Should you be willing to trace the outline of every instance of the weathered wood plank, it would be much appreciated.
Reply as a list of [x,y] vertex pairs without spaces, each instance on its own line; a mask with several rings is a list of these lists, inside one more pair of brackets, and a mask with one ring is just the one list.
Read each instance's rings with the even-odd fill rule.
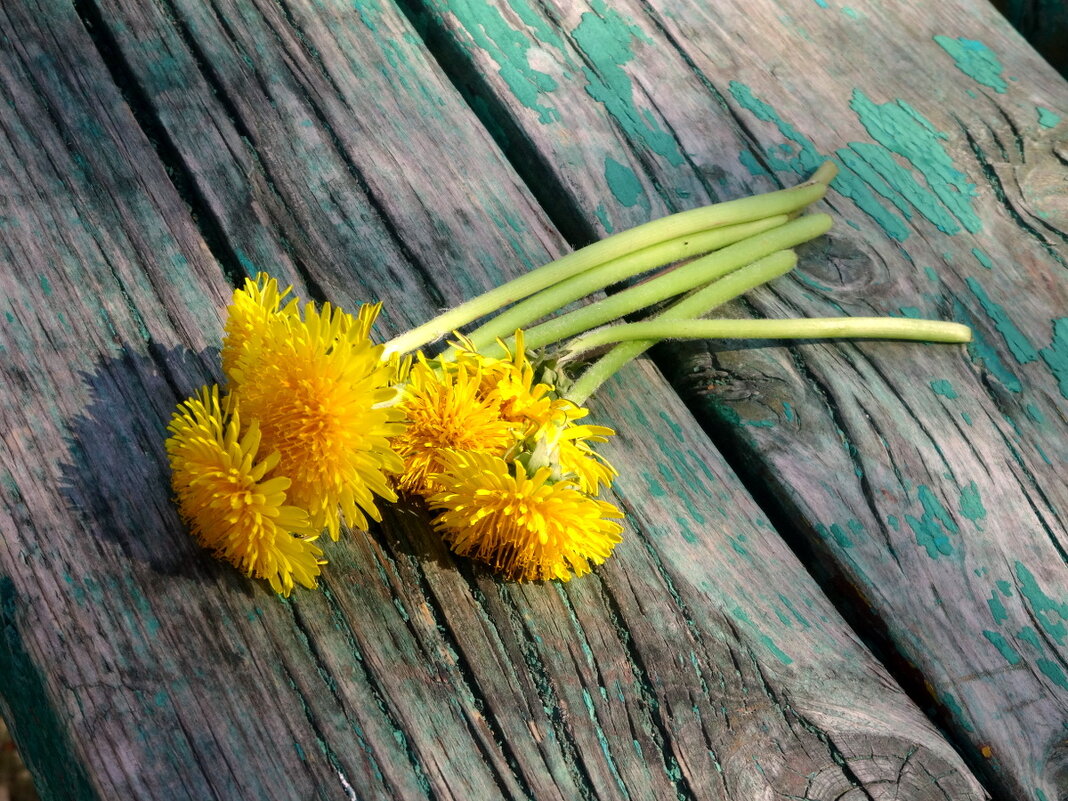
[[1065,351],[1068,175],[1063,150],[1068,87],[984,2],[856,4],[798,2],[709,4],[679,0],[495,5],[429,0],[423,25],[436,34],[439,51],[485,78],[471,101],[509,134],[510,153],[551,170],[540,190],[581,215],[588,232],[600,234],[721,195],[734,196],[766,187],[771,173],[788,184],[830,155],[844,168],[827,205],[843,221],[825,243],[807,249],[798,275],[754,295],[750,311],[775,317],[889,314],[960,319],[976,327],[976,342],[968,350],[883,343],[784,347],[689,346],[662,350],[665,363],[727,445],[741,448],[749,479],[779,505],[776,520],[797,525],[818,560],[832,560],[922,677],[971,758],[1007,798],[1049,799],[1065,791],[1064,726],[1068,718],[1066,659],[1068,510]]
[[[418,509],[396,508],[374,532],[355,532],[331,551],[323,590],[280,602],[194,549],[169,504],[161,431],[175,401],[217,370],[212,363],[227,283],[69,6],[48,2],[4,10],[0,79],[12,112],[1,121],[4,213],[5,379],[29,392],[3,396],[2,669],[19,680],[0,689],[1,705],[48,797],[201,798],[773,797],[980,798],[985,794],[949,747],[854,638],[662,380],[649,367],[632,370],[601,399],[597,413],[623,430],[610,455],[626,470],[618,491],[632,518],[627,542],[603,571],[573,585],[509,585],[447,555]],[[269,266],[349,302],[381,296],[390,305],[392,329],[422,318],[435,307],[559,252],[562,242],[399,16],[388,8],[366,19],[336,7],[190,3],[163,7],[78,4],[100,47],[125,59],[109,65],[192,205],[218,258],[230,267]]]

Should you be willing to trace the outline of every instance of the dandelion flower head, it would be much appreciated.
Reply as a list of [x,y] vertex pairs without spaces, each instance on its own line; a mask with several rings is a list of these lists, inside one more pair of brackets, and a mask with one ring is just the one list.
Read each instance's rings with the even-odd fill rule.
[[254,421],[241,437],[238,411],[220,405],[218,387],[204,388],[196,395],[179,405],[168,427],[170,434],[166,444],[179,511],[197,542],[250,576],[266,579],[275,592],[288,596],[296,583],[314,589],[320,570],[322,551],[311,542],[319,532],[303,509],[286,503],[290,480],[282,476],[266,477],[275,471],[280,460],[277,451],[259,460],[261,431]]
[[590,572],[590,565],[604,563],[621,538],[622,527],[614,520],[624,516],[614,505],[588,496],[572,480],[553,481],[550,467],[542,467],[529,474],[520,461],[510,464],[500,457],[477,453],[454,452],[445,457],[446,470],[434,478],[443,488],[428,499],[431,507],[440,511],[434,525],[455,553],[482,561],[512,580],[568,579]]
[[382,361],[382,346],[372,344],[368,334],[381,305],[364,305],[355,317],[325,303],[320,311],[310,302],[302,311],[268,316],[257,335],[249,339],[231,371],[234,392],[244,414],[259,421],[265,446],[278,451],[286,474],[291,478],[290,498],[308,511],[314,526],[327,528],[336,541],[343,518],[350,526],[367,527],[367,517],[380,520],[375,498],[396,499],[387,474],[400,472],[404,467],[389,440],[403,430],[395,380],[395,362]]
[[426,495],[436,489],[429,477],[444,470],[443,457],[450,449],[502,455],[519,440],[515,424],[501,416],[500,400],[483,394],[484,377],[481,363],[471,359],[439,365],[437,369],[423,357],[410,370],[401,407],[406,422],[405,429],[394,438],[394,446],[404,462],[404,470],[399,482],[400,489]]
[[298,314],[298,300],[292,297],[283,308],[282,304],[291,290],[291,286],[279,291],[277,280],[264,273],[259,273],[255,281],[246,277],[244,288],[234,290],[231,304],[228,308],[221,357],[224,373],[233,382],[233,370],[240,358],[250,347],[255,338],[262,335],[269,321],[280,316],[291,317]]

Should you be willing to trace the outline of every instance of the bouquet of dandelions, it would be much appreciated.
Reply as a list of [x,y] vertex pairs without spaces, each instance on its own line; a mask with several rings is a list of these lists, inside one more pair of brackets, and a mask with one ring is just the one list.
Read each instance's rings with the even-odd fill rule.
[[[829,162],[801,186],[675,214],[599,241],[483,294],[384,344],[373,344],[369,334],[381,305],[364,305],[354,316],[332,305],[301,304],[264,273],[233,293],[221,355],[226,387],[205,387],[175,410],[166,444],[178,509],[197,541],[248,575],[267,580],[274,591],[288,596],[296,583],[313,589],[325,561],[317,540],[325,530],[336,542],[343,525],[363,528],[401,494],[423,499],[436,516],[434,526],[455,553],[481,561],[511,580],[569,579],[606,560],[620,539],[622,511],[598,496],[609,488],[617,472],[593,447],[614,432],[586,422],[584,403],[616,370],[664,338],[804,338],[855,337],[967,342],[971,331],[955,323],[893,318],[845,318],[790,320],[702,320],[709,310],[791,270],[797,261],[791,249],[828,231],[828,215],[800,213],[824,194],[835,170]],[[567,313],[552,317],[568,304],[632,277],[659,270],[652,278]],[[490,319],[433,357],[419,350],[486,316]],[[621,317],[678,296],[674,303],[643,322],[609,325]]]

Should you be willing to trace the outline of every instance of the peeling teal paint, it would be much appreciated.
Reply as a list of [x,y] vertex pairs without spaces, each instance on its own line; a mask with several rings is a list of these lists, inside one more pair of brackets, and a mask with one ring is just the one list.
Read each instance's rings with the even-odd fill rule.
[[900,522],[897,516],[893,515],[889,515],[887,518],[888,523],[895,531],[900,530]]
[[910,306],[904,306],[899,308],[900,314],[907,318],[918,319],[922,317],[922,312],[918,307]]
[[805,628],[810,628],[811,626],[807,619],[802,615],[799,612],[787,597],[779,592],[778,596],[780,600],[790,611],[798,622]]
[[993,263],[988,254],[985,253],[982,249],[974,247],[970,250],[980,264],[987,269],[992,269]]
[[965,280],[969,288],[976,297],[986,313],[994,322],[995,327],[1002,336],[1015,359],[1022,364],[1034,361],[1038,358],[1038,354],[1034,347],[1026,337],[1015,325],[1002,306],[992,301],[983,288],[976,279],[969,277]]
[[922,174],[933,193],[967,231],[974,233],[982,229],[982,224],[971,204],[977,193],[975,185],[967,181],[967,176],[957,168],[941,143],[948,138],[907,102],[900,100],[877,104],[856,88],[849,103],[858,119],[875,141],[907,160]]
[[644,480],[650,493],[655,497],[659,498],[667,496],[667,492],[664,488],[650,473],[643,471],[641,474],[642,479]]
[[909,228],[876,198],[876,193],[891,201],[907,219],[911,219],[911,210],[899,193],[893,190],[872,167],[868,160],[861,157],[860,152],[866,153],[871,160],[874,152],[865,150],[872,145],[865,143],[855,143],[846,148],[841,148],[835,152],[846,170],[841,171],[831,184],[835,189],[853,200],[856,205],[877,223],[889,236],[897,241],[904,241],[909,235]]
[[756,625],[741,607],[736,607],[733,611],[734,616],[751,628],[757,633],[758,638],[769,650],[774,655],[785,665],[792,664],[793,659],[783,652],[775,642]]
[[[489,55],[498,66],[498,72],[518,101],[525,107],[538,113],[539,122],[544,124],[560,120],[558,111],[539,102],[542,95],[554,91],[558,85],[554,77],[531,67],[527,52],[532,43],[526,36],[510,27],[499,9],[484,0],[457,0],[450,4],[450,10],[475,44]],[[522,3],[517,0],[512,6],[518,8]]]
[[1012,584],[1005,580],[997,580],[995,583],[999,591],[1006,597],[1012,597]]
[[998,93],[1004,93],[1008,87],[1002,75],[1003,68],[995,54],[982,42],[961,37],[955,39],[942,35],[936,35],[934,39],[954,60],[956,67],[977,82],[992,89]]
[[951,555],[954,550],[949,538],[950,533],[957,534],[959,530],[949,513],[927,486],[922,485],[918,487],[918,496],[925,513],[919,518],[906,514],[906,519],[914,533],[917,544],[925,548],[929,557],[936,559],[943,555]]
[[1068,399],[1068,316],[1052,321],[1053,334],[1050,345],[1040,351],[1040,356],[1049,368],[1057,382],[1062,396]]
[[847,549],[853,547],[853,543],[841,526],[836,523],[830,526],[830,532],[833,537],[835,542],[841,547]]
[[942,700],[944,704],[964,730],[970,732],[974,732],[974,727],[967,719],[962,708],[955,697],[949,693],[942,694]]
[[995,591],[987,601],[991,616],[996,625],[1001,625],[1007,619],[1008,615],[1006,608],[1001,600]]
[[789,422],[793,422],[796,420],[796,416],[791,405],[788,401],[782,401],[783,414],[784,418]]
[[1046,658],[1040,658],[1036,660],[1036,664],[1040,671],[1060,687],[1068,690],[1068,678],[1060,665]]
[[604,168],[605,179],[613,195],[620,204],[629,207],[636,206],[641,199],[643,207],[648,207],[649,203],[641,183],[632,169],[610,157],[606,157]]
[[860,12],[850,7],[844,7],[840,10],[842,14],[851,19],[857,21],[864,19],[864,15]]
[[930,381],[930,386],[933,392],[938,395],[950,399],[955,399],[959,397],[952,384],[948,380],[942,379]]
[[731,536],[727,538],[733,550],[738,554],[745,557],[749,557],[749,553],[742,545],[738,538]]
[[[972,341],[966,345],[969,354],[973,360],[979,361],[1008,389],[1013,392],[1018,393],[1022,391],[1022,385],[1018,378],[1005,364],[1000,358],[995,348],[984,338],[967,311],[959,301],[954,300],[954,319],[969,326],[972,330]],[[1068,392],[1068,383],[1066,383],[1066,392]],[[1068,374],[1065,381],[1068,382]]]
[[1042,591],[1030,570],[1018,560],[1015,567],[1020,593],[1029,603],[1034,616],[1049,636],[1060,645],[1064,645],[1068,636],[1068,603],[1059,603]]
[[1042,424],[1045,422],[1045,418],[1041,411],[1033,404],[1027,404],[1025,407],[1025,412],[1032,421],[1038,424]]
[[970,426],[973,424],[972,418],[970,414],[966,412],[961,412],[961,416],[965,423]]
[[961,489],[961,496],[959,504],[959,510],[962,516],[977,524],[982,519],[986,517],[986,513],[976,482],[972,481],[968,486]]
[[1019,653],[1000,633],[987,630],[983,630],[983,635],[999,652],[1004,659],[1011,665],[1015,666],[1021,662],[1022,658]]
[[1041,653],[1043,650],[1042,642],[1037,630],[1029,626],[1027,626],[1020,629],[1017,633],[1017,638],[1026,642],[1032,646],[1036,650]]
[[1050,109],[1038,106],[1036,108],[1038,123],[1045,128],[1052,128],[1059,124],[1061,117]]
[[937,272],[930,266],[926,266],[924,269],[926,275],[929,280],[934,281],[938,281],[940,280]]
[[696,544],[699,540],[695,532],[691,529],[689,521],[684,517],[676,515],[675,520],[678,525],[682,529],[681,534],[683,538],[687,543]]
[[622,67],[633,59],[632,45],[636,40],[652,45],[652,40],[637,26],[599,0],[593,3],[594,11],[582,14],[579,24],[571,33],[575,44],[589,59],[590,65],[581,68],[587,80],[586,92],[602,104],[630,138],[643,142],[672,166],[678,166],[685,162],[675,139],[667,133],[649,110],[639,110],[634,99],[634,92],[631,80]]
[[816,4],[821,8],[825,9],[829,7],[828,4],[827,0],[815,0]]
[[599,203],[595,210],[595,213],[606,233],[610,234],[614,232],[614,228],[609,219],[604,203]]

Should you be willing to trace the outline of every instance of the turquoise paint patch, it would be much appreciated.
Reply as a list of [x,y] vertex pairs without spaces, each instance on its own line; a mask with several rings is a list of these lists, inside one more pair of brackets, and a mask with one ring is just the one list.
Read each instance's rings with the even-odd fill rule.
[[952,384],[948,380],[942,379],[930,381],[930,386],[933,392],[938,395],[950,399],[955,399],[959,397]]
[[1053,320],[1053,334],[1050,346],[1040,351],[1040,356],[1049,368],[1057,382],[1062,396],[1068,399],[1068,317]]
[[1040,410],[1033,404],[1027,404],[1025,407],[1025,412],[1032,421],[1039,424],[1043,424],[1045,420],[1044,416]]
[[39,277],[39,284],[46,297],[52,295],[53,291],[52,287],[47,276],[41,275]]
[[645,482],[649,491],[653,496],[658,498],[665,497],[668,493],[664,488],[650,473],[643,471],[640,475]]
[[948,138],[903,99],[880,104],[874,102],[858,89],[854,89],[850,105],[861,123],[876,142],[910,162],[914,168],[922,174],[932,192],[966,230],[975,233],[982,229],[982,224],[971,204],[978,194],[975,185],[967,181],[966,175],[957,168],[941,143]]
[[790,657],[778,647],[776,643],[755,624],[741,607],[737,607],[732,611],[735,617],[753,629],[757,634],[759,640],[774,655],[784,664],[789,665],[794,661]]
[[1029,603],[1034,616],[1042,626],[1046,633],[1060,645],[1064,645],[1068,634],[1068,603],[1059,603],[1042,591],[1030,570],[1018,560],[1015,567],[1020,593]]
[[843,548],[851,548],[854,544],[842,527],[835,523],[830,526],[830,532],[836,543]]
[[912,209],[916,209],[942,232],[952,234],[960,232],[960,224],[932,192],[917,181],[909,170],[899,164],[885,147],[868,143],[851,143],[848,150],[843,149],[838,152],[842,159],[879,194],[891,202],[906,219],[912,219]]
[[644,200],[643,206],[648,207],[648,201],[645,197],[645,191],[633,170],[611,157],[606,157],[604,171],[605,179],[613,195],[620,204],[629,207],[637,205],[640,200]]
[[[740,82],[732,81],[729,86],[730,92],[737,102],[760,120],[774,124],[784,138],[798,147],[795,154],[788,145],[785,151],[780,148],[766,148],[765,155],[770,165],[775,169],[792,171],[806,178],[826,159],[810,139],[804,136],[796,127],[782,119],[770,105],[756,97],[750,88]],[[840,172],[831,185],[836,191],[849,198],[890,236],[898,241],[904,241],[909,235],[908,229],[899,217],[881,203],[863,177],[850,168],[848,161],[856,158],[844,147],[835,153],[839,158]],[[743,164],[755,174],[766,173],[752,157],[744,152],[739,156]]]
[[[967,325],[972,329],[972,341],[966,345],[968,352],[972,359],[980,362],[1008,389],[1013,392],[1018,393],[1022,391],[1021,383],[1014,373],[1002,361],[995,348],[984,338],[966,310],[960,302],[955,299],[954,304],[954,316],[957,321]],[[1068,374],[1066,374],[1065,397],[1068,397]],[[1068,330],[1066,330],[1066,344],[1068,344]],[[968,420],[969,426],[972,421]]]
[[592,65],[581,68],[587,80],[586,92],[601,104],[631,138],[640,141],[673,166],[681,165],[684,159],[674,138],[664,130],[649,110],[639,111],[635,103],[632,82],[622,66],[633,59],[632,45],[636,40],[652,44],[652,40],[637,26],[629,22],[615,10],[609,8],[602,2],[594,2],[594,11],[582,14],[579,24],[571,33],[575,44],[587,57]]
[[669,428],[677,441],[682,442],[684,438],[682,426],[665,411],[660,411],[658,416]]
[[999,591],[1006,597],[1012,597],[1012,587],[1011,583],[1005,580],[997,580],[995,583]]
[[732,548],[736,553],[747,558],[749,556],[749,552],[745,549],[739,540],[739,538],[729,537],[729,541]]
[[917,307],[911,306],[899,307],[899,312],[905,317],[914,319],[918,319],[922,317],[922,311]]
[[1022,658],[1019,653],[1000,633],[987,630],[983,630],[983,635],[999,652],[1004,659],[1011,665],[1015,666],[1021,662]]
[[865,17],[862,13],[850,7],[843,7],[840,12],[847,17],[854,20],[861,20]]
[[938,281],[939,279],[938,273],[930,266],[926,266],[924,269],[926,275],[929,280],[934,281]]
[[993,263],[989,256],[981,249],[972,247],[971,251],[972,253],[980,264],[987,269],[992,269]]
[[982,503],[979,491],[976,482],[972,481],[968,486],[961,489],[961,496],[959,504],[959,510],[962,516],[977,524],[982,519],[986,517],[986,511]]
[[943,693],[942,700],[944,704],[964,730],[969,732],[973,732],[974,728],[970,722],[966,719],[962,708],[955,697],[949,693]]
[[783,401],[782,404],[784,418],[789,422],[793,422],[797,419],[792,407],[788,401]]
[[1046,107],[1036,106],[1038,124],[1045,128],[1052,128],[1059,124],[1062,117]]
[[1046,658],[1040,658],[1036,660],[1036,664],[1040,671],[1062,688],[1068,689],[1068,678],[1060,665]]
[[890,515],[886,518],[888,523],[895,531],[900,530],[900,522],[896,515]]
[[961,37],[956,39],[942,35],[936,35],[934,39],[954,60],[956,67],[977,82],[992,89],[998,93],[1004,93],[1008,86],[1002,76],[1003,68],[995,54],[982,42]]
[[821,8],[829,8],[827,0],[815,0],[816,4]]
[[1049,801],[1048,798],[1042,789],[1036,787],[1035,789],[1036,801]]
[[595,210],[595,213],[605,231],[610,234],[614,232],[614,227],[611,223],[608,217],[606,208],[604,203],[599,203]]
[[786,596],[780,593],[778,596],[780,600],[789,610],[801,625],[806,628],[810,628],[810,624],[804,616],[800,613]]
[[751,175],[762,177],[770,174],[759,162],[751,151],[744,150],[739,153],[739,162],[749,171]]
[[1028,626],[1020,629],[1017,633],[1017,638],[1026,642],[1039,652],[1043,652],[1043,647],[1041,639],[1036,629],[1032,627]]
[[[450,4],[450,10],[470,37],[474,44],[486,52],[498,66],[498,73],[508,86],[510,91],[523,106],[538,113],[539,122],[544,124],[560,120],[558,111],[539,102],[542,95],[554,91],[558,85],[553,77],[530,66],[527,50],[534,44],[528,37],[512,28],[503,17],[500,10],[484,0],[461,0]],[[516,9],[523,4],[518,0],[511,6]]]
[[987,315],[993,320],[995,327],[1002,336],[1015,359],[1022,364],[1034,361],[1038,358],[1038,353],[1028,339],[1016,326],[1005,311],[1003,307],[992,301],[983,288],[974,278],[969,277],[965,280],[969,288],[976,297]]
[[961,412],[961,416],[965,423],[970,426],[973,424],[972,418],[970,414],[966,412]]
[[919,518],[906,514],[906,519],[914,533],[917,544],[925,548],[930,558],[936,559],[943,555],[952,555],[953,549],[948,534],[957,534],[959,530],[946,509],[926,485],[920,485],[918,489],[918,495],[924,514]]
[[698,538],[696,534],[691,528],[689,522],[686,518],[676,515],[675,520],[682,530],[681,534],[683,538],[687,543],[694,544],[698,543]]
[[996,625],[1001,625],[1008,617],[1007,611],[1003,603],[996,593],[992,593],[991,597],[986,601],[992,618]]

